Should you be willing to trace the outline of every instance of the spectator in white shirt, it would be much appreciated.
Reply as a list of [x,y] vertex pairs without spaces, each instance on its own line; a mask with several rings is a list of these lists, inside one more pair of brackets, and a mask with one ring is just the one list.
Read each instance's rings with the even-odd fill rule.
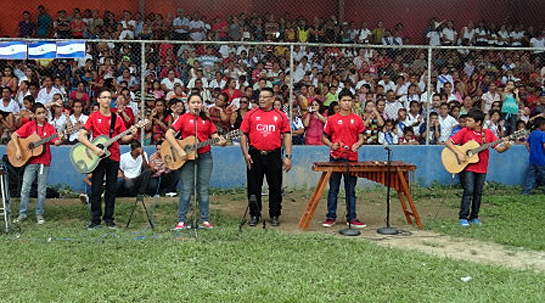
[[53,87],[53,82],[51,77],[50,76],[46,76],[43,81],[43,87],[39,92],[36,101],[43,104],[47,107],[46,108],[50,107],[48,106],[53,100],[53,96],[56,94],[61,94],[63,93],[59,90]]
[[190,36],[193,41],[201,41],[205,40],[207,33],[206,29],[206,25],[203,20],[202,22],[201,16],[199,12],[195,12],[193,15],[193,19],[189,22],[189,26]]
[[439,108],[439,114],[440,134],[439,141],[442,143],[449,139],[451,133],[453,128],[455,128],[458,124],[458,123],[455,118],[449,115],[449,107],[447,103],[442,103]]
[[173,90],[175,84],[177,83],[181,85],[183,85],[183,83],[179,78],[175,78],[175,72],[174,70],[170,70],[169,72],[168,70],[168,74],[167,78],[166,78],[161,81],[161,85],[162,89],[166,92]]
[[118,196],[127,196],[142,195],[146,189],[151,177],[151,170],[148,164],[148,157],[145,151],[143,151],[140,142],[135,140],[130,143],[131,151],[121,155],[119,166],[119,176],[117,184],[117,190]]

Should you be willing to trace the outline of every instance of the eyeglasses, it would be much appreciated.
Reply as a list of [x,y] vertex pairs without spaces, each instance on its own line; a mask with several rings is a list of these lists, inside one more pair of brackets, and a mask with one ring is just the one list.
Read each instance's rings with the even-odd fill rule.
[[248,101],[240,101],[241,104],[248,104]]

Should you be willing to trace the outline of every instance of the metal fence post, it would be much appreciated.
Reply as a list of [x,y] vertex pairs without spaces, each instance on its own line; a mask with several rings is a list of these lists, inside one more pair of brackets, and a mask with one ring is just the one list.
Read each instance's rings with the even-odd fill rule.
[[426,111],[426,145],[429,145],[429,138],[430,114],[430,108],[432,97],[431,93],[432,93],[431,83],[432,63],[432,52],[433,50],[431,46],[429,46],[428,51],[428,67],[427,71],[428,75],[427,80],[427,90]]
[[[143,41],[139,44],[141,44],[141,65],[140,69],[141,85],[140,91],[141,95],[140,106],[140,119],[143,120],[145,119],[145,107],[146,103],[145,101],[146,97],[145,76],[146,69],[146,65],[145,58],[146,60],[145,47],[145,42]],[[144,127],[140,129],[140,141],[143,145],[144,144],[145,134],[145,127]]]

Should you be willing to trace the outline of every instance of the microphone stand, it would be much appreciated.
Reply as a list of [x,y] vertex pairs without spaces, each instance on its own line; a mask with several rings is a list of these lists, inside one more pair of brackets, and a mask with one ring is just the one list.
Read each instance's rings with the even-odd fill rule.
[[387,151],[387,165],[386,178],[387,196],[386,203],[387,207],[386,218],[386,227],[384,227],[377,229],[377,233],[384,235],[396,235],[400,232],[394,227],[391,227],[390,224],[390,177],[391,155],[392,151],[391,148],[387,145],[383,146]]
[[[198,232],[197,232],[199,228],[198,221],[197,212],[199,209],[199,202],[197,198],[197,179],[198,163],[197,165],[198,152],[199,151],[195,150],[194,169],[194,178],[193,182],[194,187],[193,192],[195,207],[196,207],[194,212],[193,213],[193,225],[192,227],[194,231],[196,237],[198,236]],[[196,146],[198,143],[198,119],[200,115],[200,110],[195,109],[195,138],[194,145]]]
[[[342,147],[344,150],[343,155],[344,153],[345,159],[344,157],[346,167],[346,171],[343,178],[343,182],[346,184],[347,180],[350,176],[350,167],[348,157],[349,148],[351,148],[347,146]],[[358,230],[352,228],[350,221],[348,221],[348,228],[339,230],[339,233],[344,236],[358,236],[362,233]],[[348,192],[344,194],[348,196]],[[348,199],[346,202],[348,207]]]

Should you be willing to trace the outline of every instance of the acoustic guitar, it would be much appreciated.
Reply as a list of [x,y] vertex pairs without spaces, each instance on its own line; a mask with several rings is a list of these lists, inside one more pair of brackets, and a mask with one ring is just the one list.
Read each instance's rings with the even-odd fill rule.
[[477,163],[479,160],[478,153],[502,142],[519,138],[526,136],[530,133],[528,130],[521,130],[515,132],[509,136],[502,138],[492,142],[481,145],[477,142],[473,140],[467,142],[463,145],[459,146],[457,145],[454,147],[466,155],[465,161],[460,161],[456,153],[446,147],[443,149],[441,159],[442,157],[442,162],[446,170],[451,173],[458,173],[465,169],[466,166],[473,163]]
[[[174,147],[166,140],[162,143],[161,148],[161,157],[166,167],[172,170],[178,169],[184,165],[187,161],[196,159],[197,150],[203,147],[217,143],[219,140],[218,138],[214,138],[201,142],[196,143],[196,139],[195,136],[189,136],[181,140],[176,140],[178,144],[182,147],[186,154],[185,156],[179,155]],[[238,137],[242,135],[242,130],[234,130],[223,136],[226,139],[234,138]]]
[[[21,150],[21,159],[17,159],[16,154],[17,149],[13,140],[10,140],[7,145],[7,153],[9,161],[13,167],[21,167],[27,163],[31,158],[41,155],[44,151],[44,144],[56,138],[61,134],[56,133],[49,136],[42,138],[37,134],[33,134],[26,138],[19,138],[19,143]],[[65,137],[78,131],[75,127],[69,127],[68,125],[64,132]]]
[[[111,154],[108,149],[109,146],[132,131],[128,128],[127,130],[110,139],[105,135],[98,136],[91,141],[93,145],[98,147],[105,153],[99,157],[96,153],[81,143],[79,143],[73,146],[70,152],[70,159],[76,171],[80,173],[90,173],[97,167],[101,160],[110,156]],[[146,119],[139,122],[135,125],[138,128],[143,127],[150,122]]]

